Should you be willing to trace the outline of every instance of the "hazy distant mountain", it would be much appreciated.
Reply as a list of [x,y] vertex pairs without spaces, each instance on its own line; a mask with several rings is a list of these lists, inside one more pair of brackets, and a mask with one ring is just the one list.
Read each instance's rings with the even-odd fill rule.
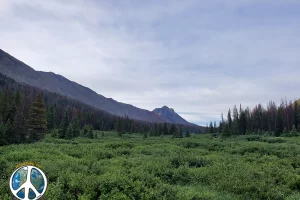
[[119,116],[123,116],[127,115],[129,118],[146,121],[153,122],[159,122],[182,123],[186,124],[187,122],[174,112],[173,113],[169,113],[165,111],[164,106],[163,108],[162,115],[158,115],[156,111],[151,112],[147,110],[138,108],[131,105],[122,103],[98,94],[90,89],[68,79],[60,75],[50,72],[46,72],[36,71],[32,68],[8,54],[0,49],[0,72],[13,79],[19,82],[27,84],[43,89],[65,95],[69,97],[103,110],[115,115]]
[[166,106],[161,107],[163,108],[157,108],[152,111],[154,113],[160,118],[167,122],[171,123],[184,124],[191,124],[188,122],[176,113],[173,108],[169,108]]

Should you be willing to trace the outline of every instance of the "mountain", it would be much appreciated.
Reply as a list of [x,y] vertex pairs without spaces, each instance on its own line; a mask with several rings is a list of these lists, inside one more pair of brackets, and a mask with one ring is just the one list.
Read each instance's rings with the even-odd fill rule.
[[191,124],[188,122],[176,113],[173,108],[169,108],[166,106],[161,107],[163,108],[157,108],[152,111],[155,114],[160,118],[167,122],[171,123],[182,124]]
[[[47,72],[37,71],[0,49],[0,73],[1,73],[13,79],[18,82],[27,84],[41,89],[60,94],[79,101],[118,116],[124,116],[126,115],[130,118],[143,121],[154,122],[165,122],[173,123],[182,122],[186,123],[186,121],[177,117],[171,117],[171,115],[165,116],[161,116],[154,112],[132,106],[132,105],[119,102],[110,98],[107,98],[97,93],[92,90],[77,83],[69,80],[62,76],[51,72]],[[174,119],[175,121],[171,121]]]

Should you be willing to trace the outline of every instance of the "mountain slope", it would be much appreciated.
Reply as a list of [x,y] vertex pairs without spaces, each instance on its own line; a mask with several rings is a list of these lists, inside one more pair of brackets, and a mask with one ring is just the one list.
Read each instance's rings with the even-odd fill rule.
[[158,116],[165,121],[170,123],[183,124],[191,124],[188,122],[176,113],[173,108],[169,108],[166,106],[161,107],[163,108],[157,108],[152,111],[154,113]]
[[0,72],[13,79],[19,82],[27,84],[41,89],[45,89],[51,92],[58,93],[87,104],[103,110],[115,115],[119,116],[123,116],[127,115],[128,117],[133,119],[151,122],[161,122],[178,123],[172,121],[171,122],[172,118],[161,117],[154,112],[151,112],[147,110],[138,108],[131,105],[122,103],[98,94],[90,89],[68,79],[60,75],[50,72],[46,72],[36,71],[24,63],[18,60],[7,53],[0,49]]

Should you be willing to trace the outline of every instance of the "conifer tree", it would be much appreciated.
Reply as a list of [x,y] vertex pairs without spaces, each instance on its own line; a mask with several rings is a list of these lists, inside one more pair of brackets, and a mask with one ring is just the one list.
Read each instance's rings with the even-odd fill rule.
[[246,133],[247,124],[246,119],[246,115],[244,111],[241,111],[240,116],[240,120],[239,133],[243,135]]
[[294,124],[290,133],[291,136],[295,136],[299,135],[299,134],[295,126]]
[[49,109],[48,108],[47,117],[47,127],[48,131],[53,131],[51,130],[55,129],[56,125],[56,109],[54,105],[51,105]]
[[178,133],[178,137],[180,138],[184,137],[183,136],[182,126],[180,125]]
[[209,133],[214,133],[214,129],[212,121],[210,121],[209,129]]
[[185,134],[186,137],[190,137],[190,132],[188,128],[186,130],[186,136]]
[[5,125],[4,138],[4,139],[8,144],[12,144],[13,142],[14,135],[12,122],[11,122],[9,118]]
[[80,130],[79,121],[77,117],[74,119],[73,130],[73,137],[79,137],[80,135]]
[[31,142],[32,141],[36,141],[42,139],[45,135],[47,131],[46,111],[43,98],[42,97],[41,93],[39,93],[33,102],[32,102],[29,113],[28,126],[30,133]]
[[282,114],[281,109],[283,109],[279,107],[277,111],[276,118],[275,136],[280,136],[282,134],[283,130],[283,125]]
[[2,115],[2,119],[5,123],[7,120],[7,119],[9,112],[9,105],[8,92],[9,91],[5,90],[2,95],[1,97],[0,106],[0,114]]
[[4,125],[0,120],[0,146],[7,144],[6,143],[5,138],[4,140],[5,129]]
[[231,131],[232,127],[232,122],[231,113],[230,109],[229,109],[227,117],[228,127],[229,131]]
[[227,137],[231,135],[229,127],[228,123],[227,125],[226,123],[223,127],[222,135]]
[[14,135],[13,142],[16,143],[24,143],[26,139],[26,135],[25,124],[24,114],[22,106],[19,105],[19,109],[18,109],[14,118],[13,125],[13,131]]
[[92,125],[89,125],[88,128],[88,133],[87,137],[91,139],[95,138],[94,137],[93,133],[93,129]]
[[70,123],[67,129],[66,136],[65,138],[68,139],[72,139],[73,137],[73,128],[71,123]]
[[61,138],[65,138],[66,136],[67,131],[69,123],[68,120],[68,114],[66,110],[63,118],[61,121],[58,133],[58,137]]
[[218,132],[217,129],[216,121],[214,121],[213,132],[213,133],[217,133]]
[[167,123],[165,121],[163,128],[163,133],[164,135],[168,135],[168,130]]
[[83,137],[87,137],[89,132],[89,126],[87,125],[85,125],[83,129]]
[[161,123],[159,123],[158,128],[158,135],[156,136],[159,136],[163,134],[163,128]]
[[295,101],[294,106],[294,125],[297,130],[298,127],[298,105],[297,101]]
[[175,132],[175,126],[176,125],[172,124],[169,131],[169,134],[174,136]]

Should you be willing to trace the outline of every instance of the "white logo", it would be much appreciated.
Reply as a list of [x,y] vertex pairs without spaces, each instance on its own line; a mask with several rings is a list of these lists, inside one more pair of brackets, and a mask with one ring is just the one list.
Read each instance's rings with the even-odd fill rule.
[[23,166],[14,171],[14,172],[11,177],[9,183],[11,191],[16,198],[22,200],[36,200],[43,196],[46,190],[47,186],[47,180],[45,175],[41,170],[36,167],[32,166]]

